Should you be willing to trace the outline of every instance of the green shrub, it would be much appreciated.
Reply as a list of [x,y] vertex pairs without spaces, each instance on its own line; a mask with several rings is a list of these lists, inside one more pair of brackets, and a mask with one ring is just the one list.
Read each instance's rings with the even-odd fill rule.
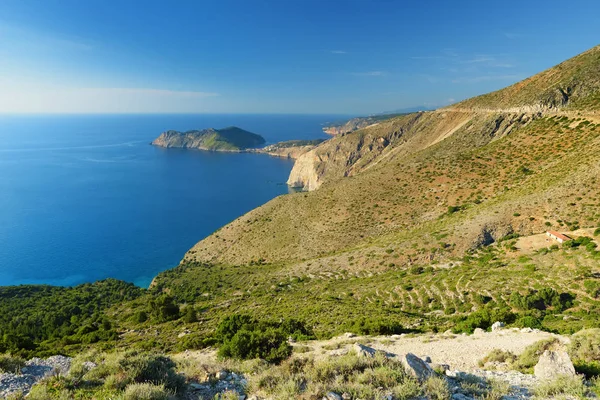
[[527,315],[520,318],[516,320],[515,324],[517,327],[524,328],[541,329],[543,328],[542,323],[539,319],[532,316]]
[[529,346],[521,353],[517,359],[514,364],[515,369],[525,373],[529,373],[533,372],[533,368],[538,362],[540,357],[546,349],[547,350],[551,349],[558,343],[557,339],[553,338],[547,338],[539,341]]
[[180,317],[180,313],[179,306],[175,303],[175,299],[172,297],[164,294],[150,300],[150,313],[154,320],[158,322],[164,322],[176,319]]
[[0,355],[0,373],[4,372],[7,373],[20,373],[21,368],[25,366],[25,360],[19,357],[15,357],[10,355]]
[[214,338],[220,345],[218,353],[221,357],[228,357],[240,359],[246,359],[261,358],[269,362],[278,363],[291,355],[292,349],[287,340],[290,336],[299,340],[314,338],[313,332],[299,321],[291,319],[279,322],[269,321],[259,321],[247,315],[236,314],[224,318],[217,327]]
[[120,365],[133,382],[138,383],[151,383],[155,385],[162,385],[167,389],[176,392],[180,391],[184,386],[185,381],[183,376],[177,374],[175,371],[176,364],[170,359],[164,356],[155,354],[137,354],[133,353],[131,356],[127,356],[120,361]]
[[572,398],[584,398],[587,392],[585,385],[581,376],[573,376],[563,375],[554,380],[540,383],[535,389],[535,393],[537,397],[544,399],[553,398],[557,396],[569,396]]
[[155,385],[148,383],[138,383],[129,385],[125,390],[124,396],[124,400],[168,400],[169,394],[163,386]]
[[489,362],[496,362],[510,364],[517,360],[517,356],[509,351],[498,349],[494,349],[478,362],[478,366],[482,367]]
[[571,341],[568,347],[569,354],[572,359],[577,371],[589,377],[600,375],[600,328],[583,330],[575,334],[571,337]]

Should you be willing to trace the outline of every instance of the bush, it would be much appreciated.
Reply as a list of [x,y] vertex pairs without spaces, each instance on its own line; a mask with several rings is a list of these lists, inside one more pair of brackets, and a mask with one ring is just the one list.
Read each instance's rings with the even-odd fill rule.
[[297,339],[307,339],[314,338],[313,332],[299,321],[291,319],[280,322],[266,321],[259,321],[247,315],[236,314],[224,318],[217,327],[214,338],[220,345],[218,353],[220,357],[228,357],[240,359],[246,359],[261,358],[269,362],[276,363],[280,362],[291,355],[292,349],[287,340],[290,336]]
[[398,322],[393,321],[371,318],[368,319],[364,317],[354,321],[351,326],[350,324],[345,330],[361,335],[386,335],[399,334],[404,332],[403,328]]
[[140,383],[136,384],[132,384],[127,387],[124,394],[124,400],[168,400],[169,394],[163,386],[154,385],[149,383]]
[[160,322],[164,322],[176,319],[180,317],[180,313],[179,306],[175,303],[175,299],[173,297],[163,294],[150,301],[150,313],[155,321]]
[[7,373],[13,373],[17,374],[21,372],[21,368],[25,366],[25,360],[19,357],[15,357],[8,355],[0,355],[0,373],[4,372]]
[[514,364],[515,368],[520,371],[526,373],[533,373],[533,368],[538,362],[540,357],[546,349],[548,350],[554,347],[558,341],[554,338],[547,338],[539,341],[529,346],[523,351]]
[[176,364],[170,359],[164,356],[155,354],[134,354],[132,356],[126,357],[120,361],[120,365],[133,382],[138,383],[151,383],[155,385],[162,385],[167,389],[176,392],[180,391],[184,386],[185,381],[183,376],[177,374],[175,371]]
[[582,373],[589,377],[600,375],[600,328],[583,330],[575,334],[571,337],[571,341],[568,347],[569,354],[572,359],[578,373]]
[[482,359],[478,363],[479,366],[482,367],[489,362],[494,362],[510,364],[517,360],[517,356],[509,351],[498,349],[494,349]]
[[535,393],[537,397],[545,399],[552,398],[562,395],[565,396],[569,396],[573,398],[584,398],[586,394],[587,390],[581,376],[573,376],[563,375],[552,381],[540,383],[535,389]]
[[516,320],[515,324],[517,327],[524,328],[541,329],[543,328],[542,323],[539,319],[532,316],[524,316]]

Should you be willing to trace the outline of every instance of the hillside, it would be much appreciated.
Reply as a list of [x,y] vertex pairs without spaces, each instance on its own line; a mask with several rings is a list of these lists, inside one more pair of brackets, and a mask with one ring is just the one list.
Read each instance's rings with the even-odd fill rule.
[[562,109],[577,111],[597,112],[600,108],[600,45],[585,52],[541,73],[517,83],[507,88],[467,100],[449,107],[452,108],[469,108],[498,110],[505,109],[528,112],[543,111]]
[[[176,270],[159,276],[154,282],[161,288],[174,288],[202,274],[204,281],[178,292],[187,294],[195,290],[212,294],[201,303],[211,308],[226,301],[230,310],[252,307],[253,311],[286,315],[284,303],[292,306],[302,299],[308,311],[304,314],[311,322],[331,321],[332,314],[351,325],[353,319],[370,314],[396,318],[411,326],[436,325],[485,307],[502,309],[514,293],[524,294],[547,286],[560,293],[576,292],[577,306],[572,312],[585,314],[598,308],[598,299],[582,285],[594,286],[599,272],[596,252],[565,250],[531,256],[518,253],[509,238],[539,234],[550,228],[568,232],[579,227],[594,228],[600,221],[600,189],[598,185],[600,142],[600,126],[593,112],[596,92],[578,89],[567,109],[548,112],[530,112],[505,110],[513,103],[501,103],[496,111],[489,109],[486,95],[442,110],[400,116],[370,127],[333,138],[297,159],[289,183],[312,191],[278,197],[219,230],[193,247]],[[519,99],[514,89],[569,69],[574,75],[561,72],[562,79],[582,89],[595,86],[594,75],[588,83],[582,69],[571,66],[583,63],[587,72],[597,67],[597,48],[494,95],[498,98]],[[225,283],[222,289],[204,290],[212,279]],[[235,277],[246,274],[253,283],[249,288]],[[523,281],[524,267],[536,272]],[[355,315],[350,305],[357,301],[361,304]],[[326,330],[339,330],[324,323],[319,326]],[[549,312],[545,324],[555,325]],[[522,94],[523,99],[544,98]]]
[[[599,328],[600,296],[600,123],[598,119],[597,72],[600,63],[598,47],[511,87],[439,110],[402,115],[319,143],[287,143],[271,149],[275,152],[309,146],[297,159],[288,183],[307,191],[280,196],[224,226],[189,250],[177,267],[157,275],[148,291],[110,282],[109,293],[87,287],[38,293],[34,288],[12,289],[2,293],[7,317],[0,320],[1,347],[24,357],[53,351],[74,355],[87,345],[99,350],[126,349],[128,357],[157,366],[158,360],[147,361],[149,351],[173,352],[218,346],[220,355],[242,359],[260,357],[276,363],[288,358],[293,349],[312,358],[293,357],[279,366],[250,371],[248,391],[262,396],[321,398],[331,389],[351,393],[350,398],[376,398],[403,390],[377,381],[370,369],[395,375],[392,382],[408,382],[399,365],[380,355],[365,367],[348,348],[361,352],[365,343],[400,354],[412,346],[456,358],[463,345],[469,361],[435,360],[474,369],[474,352],[493,350],[493,345],[476,339],[497,322],[507,325],[515,339],[488,334],[508,350],[525,353],[527,362],[502,352],[492,366],[530,372],[544,351],[560,345],[550,341],[526,351],[530,341],[519,334],[535,332],[536,340],[551,337],[533,329],[569,334],[588,328]],[[106,390],[123,390],[116,380],[133,372],[121,353],[105,357],[95,352],[80,358],[112,368]],[[600,374],[598,347],[584,356],[571,349],[577,371],[590,377]],[[14,322],[10,310],[21,312],[50,300],[60,308],[44,307],[22,327]],[[348,341],[352,334],[326,342],[305,342],[314,339],[326,340],[346,332],[362,335],[387,335],[377,343]],[[493,384],[486,380],[462,398],[482,398]],[[437,397],[419,387],[410,394],[449,399],[446,385],[456,376],[438,381],[447,391]],[[573,238],[563,244],[545,235],[546,230],[556,230]],[[203,364],[206,386],[222,382]],[[552,94],[561,89],[571,94],[559,105]],[[87,293],[95,307],[81,307],[81,293]],[[26,340],[34,324],[46,334]],[[599,330],[591,330],[589,342],[600,343]],[[217,364],[219,369],[239,367],[240,363]],[[583,398],[582,379],[573,383]],[[322,355],[330,357],[330,364],[320,366]],[[336,375],[348,380],[343,383],[327,378]],[[446,332],[414,338],[405,335]],[[452,335],[476,332],[473,338]],[[518,377],[531,384],[531,374]],[[194,369],[189,382],[199,381]],[[199,358],[215,353],[204,349]],[[373,387],[385,388],[386,392],[373,392]],[[196,390],[209,389],[197,383]]]
[[221,129],[216,129],[210,128],[202,130],[194,130],[182,132],[171,130],[164,132],[150,144],[157,146],[168,148],[189,148],[214,151],[239,151],[251,148],[255,148],[265,143],[265,139],[261,136],[236,127],[229,127]]

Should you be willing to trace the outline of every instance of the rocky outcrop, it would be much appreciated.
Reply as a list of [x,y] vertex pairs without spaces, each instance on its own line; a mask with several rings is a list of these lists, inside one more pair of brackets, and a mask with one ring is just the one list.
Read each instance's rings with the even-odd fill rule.
[[575,375],[575,371],[574,366],[568,354],[564,351],[557,351],[545,350],[534,368],[534,373],[537,378],[542,379],[553,379],[563,375],[568,375],[572,376]]
[[281,142],[266,146],[260,149],[249,149],[248,152],[252,152],[266,154],[277,157],[293,159],[298,159],[299,157],[313,149],[324,141],[324,139],[318,139],[314,140],[293,140]]
[[315,149],[314,149],[303,154],[297,158],[288,179],[287,184],[291,187],[309,191],[316,190],[322,183],[320,176],[316,169],[317,165],[316,165],[320,160],[316,153]]
[[[0,398],[4,398],[16,393],[27,394],[34,384],[43,378],[55,375],[66,375],[70,369],[72,359],[64,356],[57,355],[46,359],[34,358],[25,362],[25,366],[21,368],[20,373],[0,373]],[[89,363],[88,369],[95,367],[95,364]]]

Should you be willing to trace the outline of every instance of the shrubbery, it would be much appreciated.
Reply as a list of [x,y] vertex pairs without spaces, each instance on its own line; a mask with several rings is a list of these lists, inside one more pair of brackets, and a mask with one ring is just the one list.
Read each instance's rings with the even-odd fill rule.
[[300,322],[292,319],[279,322],[257,320],[247,315],[234,314],[225,318],[219,323],[214,336],[219,345],[219,356],[241,359],[261,358],[269,362],[278,363],[291,355],[292,350],[287,338],[304,339],[314,338],[314,333]]
[[[0,287],[0,352],[9,352],[25,356],[50,354],[56,354],[58,348],[62,346],[81,343],[86,344],[115,339],[117,335],[111,324],[103,314],[104,310],[115,304],[134,299],[142,295],[145,291],[128,283],[112,279],[71,287],[57,287],[42,285],[27,285],[7,287]],[[41,342],[46,342],[45,346],[40,346]]]
[[515,321],[515,316],[509,308],[491,308],[487,307],[472,313],[466,317],[461,317],[456,320],[456,324],[453,331],[457,333],[463,332],[472,333],[476,328],[487,329],[496,321],[507,323],[511,323]]
[[600,329],[587,329],[579,332],[573,335],[568,349],[569,353],[576,368],[577,372],[585,374],[587,377],[600,376]]
[[559,293],[554,289],[546,287],[536,291],[531,290],[528,294],[522,295],[517,292],[513,292],[510,297],[510,304],[514,307],[523,310],[531,310],[535,309],[540,310],[545,310],[550,307],[552,307],[557,311],[562,311],[571,307],[572,307],[575,296],[569,293]]
[[176,364],[170,359],[164,356],[155,354],[134,354],[124,358],[120,361],[120,365],[130,379],[136,383],[151,383],[155,385],[161,385],[165,388],[172,391],[177,392],[183,388],[185,381],[183,377],[175,372]]

